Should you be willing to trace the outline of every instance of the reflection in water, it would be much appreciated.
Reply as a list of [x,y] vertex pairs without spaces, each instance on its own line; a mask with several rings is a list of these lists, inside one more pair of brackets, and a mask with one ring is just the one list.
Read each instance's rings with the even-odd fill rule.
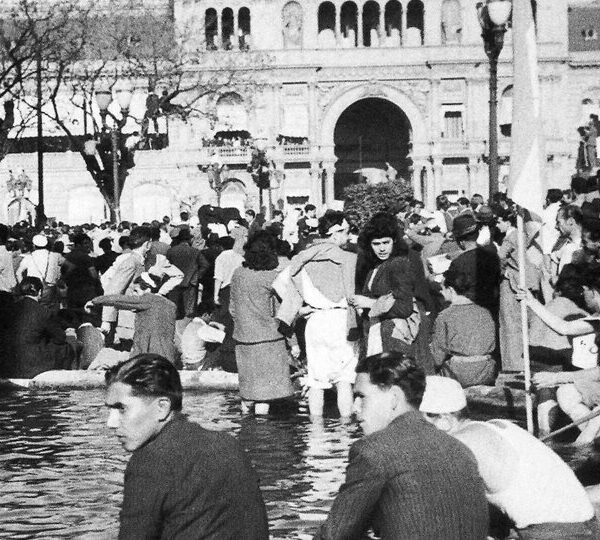
[[[129,457],[105,425],[104,394],[102,390],[63,392],[23,392],[0,396],[0,538],[67,538],[82,537],[94,539],[115,538],[118,530],[118,514],[122,496],[123,472]],[[261,487],[267,508],[272,538],[311,538],[320,522],[324,519],[344,477],[349,445],[357,436],[356,426],[340,426],[338,420],[326,419],[320,426],[310,423],[305,407],[298,410],[283,410],[267,418],[241,417],[236,393],[191,394],[184,395],[184,410],[190,418],[210,429],[223,430],[237,436],[249,455],[261,479]]]
[[[0,396],[0,538],[66,538],[111,539],[116,537],[122,493],[123,472],[129,457],[105,425],[104,394],[102,390],[64,392],[21,392]],[[349,446],[359,436],[356,425],[342,425],[336,420],[327,418],[320,424],[311,423],[303,406],[298,410],[281,410],[267,418],[241,417],[236,393],[189,393],[184,396],[184,410],[191,420],[199,422],[207,428],[226,431],[238,437],[257,470],[269,517],[272,539],[310,539],[324,519],[344,478]],[[596,483],[600,465],[597,460],[598,452],[590,445],[577,450],[570,446],[558,445],[554,449],[576,468],[581,467],[583,483]]]

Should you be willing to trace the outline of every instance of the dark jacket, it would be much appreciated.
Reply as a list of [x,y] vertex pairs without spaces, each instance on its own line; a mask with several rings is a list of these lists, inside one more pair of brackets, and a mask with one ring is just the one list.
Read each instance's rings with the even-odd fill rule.
[[182,288],[189,287],[196,287],[209,268],[209,263],[202,253],[197,249],[192,247],[187,243],[183,242],[169,249],[167,253],[167,258],[169,262],[181,270],[184,274],[183,280],[178,286]]
[[351,446],[345,482],[340,489],[327,520],[315,538],[323,540],[343,540],[361,539],[370,527],[378,531],[383,540],[484,540],[488,527],[488,509],[483,482],[479,476],[476,461],[470,450],[456,439],[440,431],[423,419],[419,412],[413,411],[402,415],[394,420],[384,429],[365,437]]
[[157,437],[133,453],[125,471],[124,492],[119,538],[123,540],[158,539],[267,540],[269,536],[266,512],[256,475],[242,449],[232,437],[223,433],[205,430],[199,425],[177,416],[165,426]]
[[73,351],[66,341],[65,333],[54,314],[46,307],[40,304],[31,298],[24,297],[13,305],[7,312],[9,319],[0,330],[0,353],[1,361],[0,376],[9,378],[32,378],[45,371],[56,369],[70,369],[74,355]]

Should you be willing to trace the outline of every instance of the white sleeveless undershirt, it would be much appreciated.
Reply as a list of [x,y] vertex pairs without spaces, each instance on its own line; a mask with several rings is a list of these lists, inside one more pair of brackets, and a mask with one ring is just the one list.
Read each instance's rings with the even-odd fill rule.
[[[584,488],[568,465],[553,451],[540,441],[521,428],[506,420],[493,420],[486,422],[475,422],[480,425],[493,430],[512,446],[518,458],[510,485],[502,491],[487,494],[488,501],[503,510],[515,523],[517,528],[524,528],[529,525],[554,522],[567,523],[571,522],[575,523],[587,521],[594,516],[594,509]],[[460,441],[460,431],[455,435]]]

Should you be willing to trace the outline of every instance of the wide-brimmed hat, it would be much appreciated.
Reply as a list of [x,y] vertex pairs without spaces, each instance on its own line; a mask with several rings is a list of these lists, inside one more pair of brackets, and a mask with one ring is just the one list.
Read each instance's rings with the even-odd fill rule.
[[477,223],[476,219],[474,215],[470,213],[466,213],[458,216],[454,218],[453,223],[452,231],[455,238],[459,239],[477,230]]
[[47,246],[48,244],[48,238],[44,235],[40,234],[36,234],[38,235],[33,236],[32,241],[33,245],[36,247],[42,248]]
[[426,387],[420,407],[421,412],[432,414],[444,414],[457,412],[465,408],[467,404],[465,393],[459,382],[452,378],[439,376],[426,376]]

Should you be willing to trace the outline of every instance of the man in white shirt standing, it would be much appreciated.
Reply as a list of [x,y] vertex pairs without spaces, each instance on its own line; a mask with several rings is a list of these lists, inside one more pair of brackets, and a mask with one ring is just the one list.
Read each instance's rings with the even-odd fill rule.
[[52,252],[48,250],[48,238],[42,234],[36,234],[32,240],[34,250],[23,258],[16,272],[16,277],[19,282],[26,276],[39,278],[43,284],[43,290],[40,303],[51,309],[58,309],[58,297],[56,289],[56,284],[60,276],[60,268],[64,258],[58,253]]
[[219,242],[222,246],[224,250],[219,254],[215,260],[214,278],[215,282],[214,295],[214,301],[215,305],[222,305],[228,308],[229,298],[229,288],[234,271],[241,266],[244,259],[242,255],[233,250],[234,242],[234,238],[228,236],[220,238]]

